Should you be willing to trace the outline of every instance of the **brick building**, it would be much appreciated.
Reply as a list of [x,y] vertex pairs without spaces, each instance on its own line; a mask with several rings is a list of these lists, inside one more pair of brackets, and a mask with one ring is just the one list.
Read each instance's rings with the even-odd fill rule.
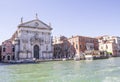
[[[69,38],[67,38],[63,36],[59,37],[53,39],[54,51],[54,57],[56,58],[57,55],[59,59],[60,58],[67,57],[67,58],[70,57],[75,57],[76,56],[82,58],[83,55],[81,54],[83,53],[87,50],[98,50],[98,40],[95,38],[88,37],[82,36],[73,36]],[[62,57],[59,57],[60,56]]]
[[2,41],[1,50],[1,60],[6,62],[9,61],[14,60],[15,54],[15,50],[14,46],[11,41],[10,39],[8,40],[7,40],[3,42]]
[[75,52],[76,56],[77,56],[81,58],[83,56],[82,53],[83,53],[87,50],[98,50],[98,40],[95,38],[88,37],[84,36],[73,36],[70,38],[68,38],[69,43],[73,45],[74,48],[76,53]]

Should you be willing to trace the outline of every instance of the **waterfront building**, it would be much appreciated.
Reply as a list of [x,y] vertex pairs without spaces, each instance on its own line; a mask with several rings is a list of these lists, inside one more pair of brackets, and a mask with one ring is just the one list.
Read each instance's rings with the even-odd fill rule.
[[68,59],[74,58],[75,54],[75,49],[74,48],[69,42],[67,38],[68,37],[62,36],[58,37],[54,37],[53,42],[54,47],[54,51],[53,55],[54,53],[54,58],[60,59],[63,58],[70,58]]
[[82,36],[73,36],[69,38],[67,38],[63,36],[59,37],[56,38],[56,36],[53,40],[54,50],[54,55],[57,56],[59,56],[57,55],[64,57],[62,56],[73,57],[78,57],[82,59],[84,58],[84,54],[83,54],[86,50],[90,51],[91,50],[98,50],[98,40],[95,38],[88,37]]
[[80,58],[84,58],[84,52],[87,51],[94,50],[98,50],[98,40],[95,38],[88,37],[84,36],[73,36],[70,38],[68,38],[69,43],[72,45],[73,45],[74,48],[76,53],[75,54],[76,56]]
[[103,36],[97,37],[99,42],[99,50],[102,51],[107,51],[110,55],[115,56],[120,56],[120,37],[114,36],[110,36],[107,35]]
[[1,49],[1,61],[7,62],[13,60],[14,60],[15,54],[15,50],[14,46],[11,41],[10,39],[8,40],[4,40],[6,41],[2,42]]
[[[26,22],[23,22],[23,19],[21,19],[21,23],[18,26],[16,31],[12,36],[10,39],[10,41],[8,40],[4,42],[3,41],[2,48],[2,59],[4,60],[8,59],[6,60],[11,60],[12,57],[13,59],[14,57],[15,61],[20,60],[33,60],[38,59],[36,60],[45,59],[52,59],[53,55],[52,39],[51,32],[52,30],[51,25],[48,25],[41,21],[41,19],[40,21],[36,15],[36,19]],[[13,48],[15,49],[12,49],[11,45],[15,46]],[[13,55],[12,50],[14,50],[14,54]],[[9,53],[9,54],[7,53],[8,51]],[[9,43],[9,47],[8,45]]]
[[15,46],[15,57],[17,60],[24,59],[34,59],[32,58],[39,59],[49,59],[53,57],[52,50],[52,46],[51,31],[52,30],[51,26],[46,24],[37,18],[35,20],[27,21],[29,22],[25,22],[23,23],[22,21],[20,25],[18,25],[18,29],[16,33],[15,32],[15,36],[13,42]]

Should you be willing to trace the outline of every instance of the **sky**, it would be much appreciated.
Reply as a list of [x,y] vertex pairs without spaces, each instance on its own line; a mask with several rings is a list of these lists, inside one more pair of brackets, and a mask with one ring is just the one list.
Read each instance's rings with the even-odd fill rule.
[[107,35],[120,36],[120,0],[0,0],[0,44],[5,40],[9,39],[17,29],[18,24],[20,24],[20,20],[22,16],[23,18],[23,22],[29,21],[35,19],[35,14],[37,13],[39,19],[47,24],[51,23],[53,29],[52,31],[52,35],[55,36],[63,35],[67,37],[75,36],[77,35],[94,37],[98,36]]

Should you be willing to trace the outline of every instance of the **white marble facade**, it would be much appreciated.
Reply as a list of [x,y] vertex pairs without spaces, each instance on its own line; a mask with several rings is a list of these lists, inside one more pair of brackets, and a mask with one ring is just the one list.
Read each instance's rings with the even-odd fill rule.
[[19,25],[18,26],[18,30],[16,32],[15,38],[13,42],[15,45],[15,56],[16,60],[27,59],[34,59],[32,58],[39,59],[51,59],[53,57],[52,48],[51,32],[52,30],[51,26],[44,23],[38,19],[34,19],[36,20],[29,21],[24,23],[22,23]]

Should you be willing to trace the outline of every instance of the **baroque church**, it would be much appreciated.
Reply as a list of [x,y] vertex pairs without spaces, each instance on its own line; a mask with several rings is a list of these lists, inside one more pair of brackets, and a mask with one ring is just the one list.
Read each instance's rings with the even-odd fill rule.
[[18,29],[17,30],[13,35],[11,39],[12,43],[13,44],[15,48],[14,57],[15,60],[19,60],[32,59],[52,59],[53,55],[52,40],[51,32],[52,30],[51,25],[48,25],[43,22],[42,21],[38,19],[37,15],[36,14],[36,19],[26,22],[23,22],[22,18],[21,20],[21,24],[18,25]]

